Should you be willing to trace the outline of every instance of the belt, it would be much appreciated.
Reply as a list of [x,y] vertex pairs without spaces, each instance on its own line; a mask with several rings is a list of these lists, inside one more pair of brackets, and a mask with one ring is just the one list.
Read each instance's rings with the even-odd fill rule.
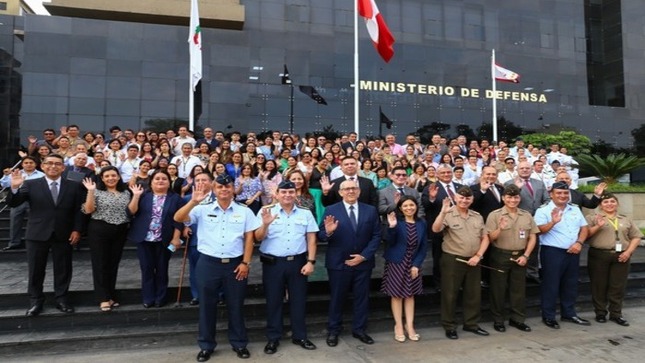
[[302,253],[297,255],[283,256],[276,256],[268,254],[264,254],[266,255],[275,258],[276,260],[293,261],[297,258],[303,257],[306,255],[306,251]]
[[201,254],[200,258],[202,257],[206,257],[214,262],[222,264],[227,264],[241,260],[243,256],[242,255],[237,257],[229,258],[219,258],[203,254]]
[[618,252],[614,249],[603,249],[592,247],[589,248],[600,252],[611,253],[621,253],[623,252]]
[[497,252],[514,256],[521,255],[525,254],[524,253],[524,250],[508,250],[499,248],[495,246],[492,246]]

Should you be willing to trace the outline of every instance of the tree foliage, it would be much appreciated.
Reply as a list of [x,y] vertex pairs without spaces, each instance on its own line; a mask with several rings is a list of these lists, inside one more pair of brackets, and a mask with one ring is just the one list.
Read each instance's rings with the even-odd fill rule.
[[634,148],[638,156],[645,156],[645,123],[638,128],[632,130],[631,133],[634,139]]
[[570,155],[579,155],[589,153],[592,145],[590,140],[587,136],[581,135],[573,131],[561,131],[557,134],[535,133],[522,136],[526,144],[532,144],[536,147],[543,147],[548,149],[551,144],[558,144],[562,147],[567,148]]
[[600,177],[609,184],[614,184],[623,175],[629,173],[634,170],[645,165],[645,158],[638,157],[633,155],[622,154],[611,154],[604,158],[598,155],[582,154],[578,155],[577,158],[581,170]]
[[438,122],[433,122],[423,126],[417,129],[415,133],[420,137],[421,143],[426,144],[430,143],[433,135],[438,134],[446,137],[445,132],[451,128],[450,124]]
[[[503,117],[498,117],[498,140],[510,142],[514,141],[518,137],[523,135],[527,132],[521,127],[506,119],[502,116]],[[484,123],[478,128],[477,133],[480,139],[493,140],[492,123]]]

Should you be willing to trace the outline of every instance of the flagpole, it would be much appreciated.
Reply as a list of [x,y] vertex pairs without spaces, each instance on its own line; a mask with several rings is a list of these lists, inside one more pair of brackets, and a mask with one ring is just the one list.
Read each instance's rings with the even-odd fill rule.
[[498,141],[497,119],[496,96],[496,88],[495,71],[494,67],[495,63],[495,51],[496,50],[492,49],[491,58],[491,71],[492,91],[493,95],[492,100],[492,124],[493,140]]
[[354,132],[360,136],[359,129],[359,65],[358,42],[358,5],[357,1],[354,1],[355,16],[354,17]]
[[[194,132],[194,93],[192,87],[192,82],[190,81],[188,82],[189,90],[189,130],[193,130]],[[189,80],[193,79],[192,78],[192,72],[189,71]]]

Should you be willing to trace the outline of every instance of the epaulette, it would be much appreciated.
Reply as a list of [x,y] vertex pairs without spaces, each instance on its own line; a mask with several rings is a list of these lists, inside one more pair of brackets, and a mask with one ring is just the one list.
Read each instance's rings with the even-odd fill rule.
[[569,202],[570,203],[566,203],[569,205],[573,207],[579,207],[577,204]]
[[261,209],[265,209],[274,207],[274,206],[278,204],[276,203],[271,203],[273,204],[266,205],[261,207]]
[[247,207],[249,206],[244,203],[237,201],[235,201],[236,204],[244,207],[249,208]]
[[476,215],[481,215],[480,213],[474,210],[470,209],[469,210],[469,211]]

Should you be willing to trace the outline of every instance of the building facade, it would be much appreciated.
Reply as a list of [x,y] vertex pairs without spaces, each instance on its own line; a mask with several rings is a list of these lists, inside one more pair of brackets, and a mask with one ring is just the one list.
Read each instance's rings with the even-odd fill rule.
[[[492,119],[490,55],[495,48],[497,63],[520,74],[520,84],[497,82],[497,114],[528,130],[540,130],[555,125],[573,128],[595,140],[601,139],[624,148],[632,145],[630,131],[640,126],[645,118],[645,69],[642,65],[645,54],[645,8],[640,0],[472,0],[456,2],[447,0],[377,0],[380,10],[396,39],[394,59],[385,64],[372,46],[363,21],[359,21],[360,134],[375,135],[379,132],[379,106],[394,123],[392,132],[402,136],[434,121],[476,128]],[[153,120],[188,119],[188,28],[189,0],[144,0],[128,6],[131,1],[55,0],[43,3],[52,15],[0,15],[0,45],[2,68],[0,75],[0,157],[5,165],[15,159],[15,152],[29,134],[40,135],[43,128],[77,124],[85,131],[105,131],[112,125],[135,129],[146,128]],[[329,105],[320,105],[296,89],[293,105],[294,132],[305,134],[332,124],[335,130],[352,131],[354,126],[353,61],[354,4],[346,0],[216,0],[200,1],[204,61],[200,125],[226,130],[228,124],[241,131],[288,130],[291,109],[289,85],[282,85],[280,76],[286,63],[293,85],[313,85]]]

